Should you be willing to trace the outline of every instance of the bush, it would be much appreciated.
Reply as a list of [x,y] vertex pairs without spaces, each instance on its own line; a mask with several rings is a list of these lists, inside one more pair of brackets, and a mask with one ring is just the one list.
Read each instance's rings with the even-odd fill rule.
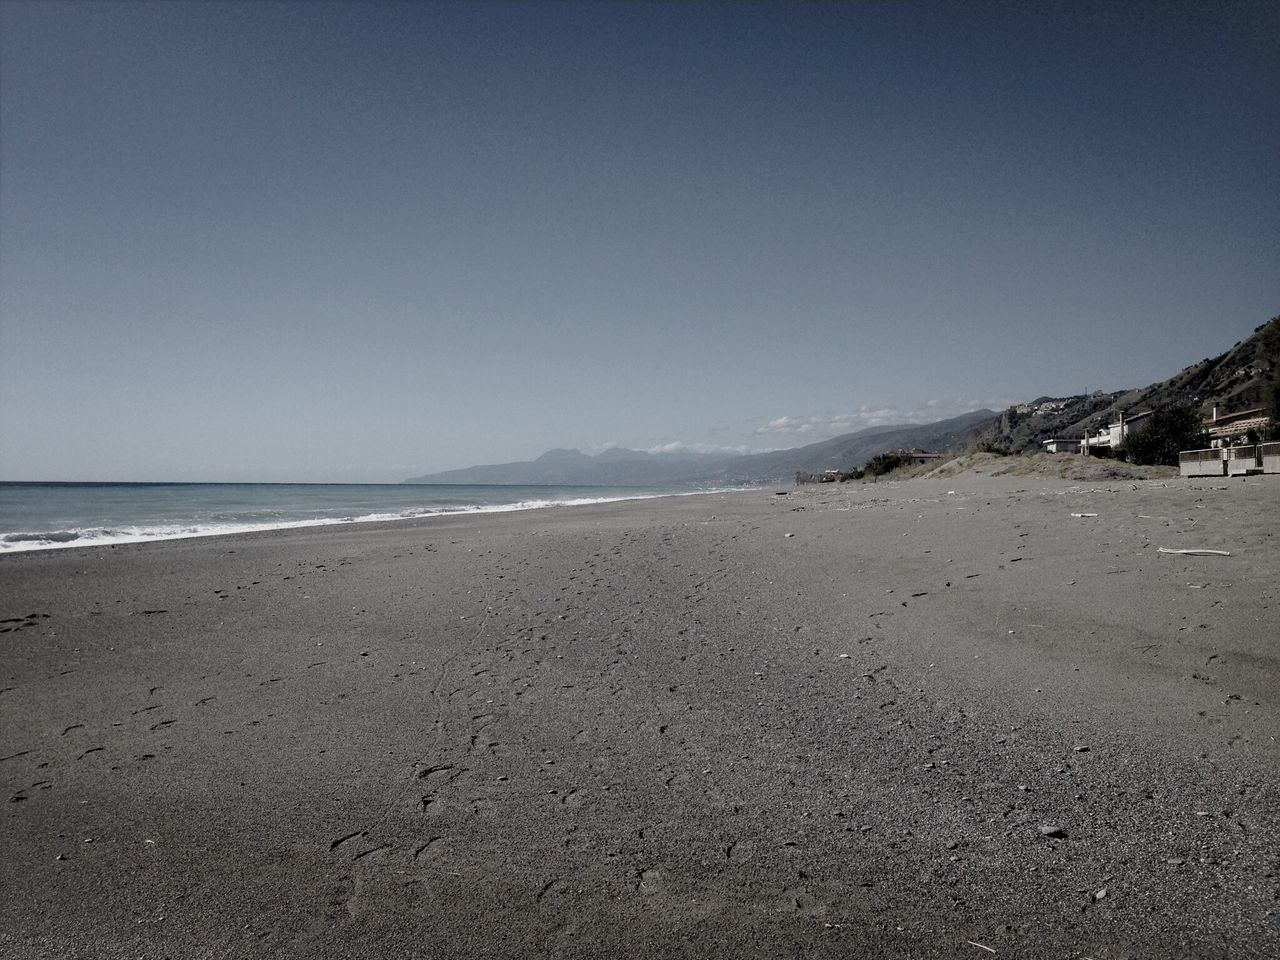
[[1011,452],[1010,447],[1006,444],[1000,442],[988,440],[984,440],[976,445],[971,452],[978,453],[985,453],[1003,456],[1008,456]]
[[1199,413],[1195,407],[1185,404],[1154,412],[1144,429],[1125,437],[1118,452],[1121,458],[1142,465],[1177,465],[1179,451],[1204,447],[1208,446],[1208,439],[1203,430]]
[[911,458],[896,452],[888,452],[877,455],[865,465],[864,474],[868,476],[882,476],[900,467],[913,462]]

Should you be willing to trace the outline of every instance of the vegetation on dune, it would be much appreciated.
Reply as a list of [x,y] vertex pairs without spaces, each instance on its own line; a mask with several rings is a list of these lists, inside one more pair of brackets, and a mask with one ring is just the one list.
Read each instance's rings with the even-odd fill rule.
[[893,451],[877,455],[864,466],[864,473],[873,477],[883,476],[903,466],[914,462],[912,458],[899,452]]

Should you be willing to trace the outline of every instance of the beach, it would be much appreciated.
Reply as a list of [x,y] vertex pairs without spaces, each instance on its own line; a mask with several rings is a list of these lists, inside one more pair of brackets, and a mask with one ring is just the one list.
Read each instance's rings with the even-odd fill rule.
[[5,803],[0,843],[0,955],[7,957],[777,957],[1276,957],[1280,942],[1280,478],[1084,482],[975,473],[898,483],[838,484],[13,554],[0,557],[0,775]]

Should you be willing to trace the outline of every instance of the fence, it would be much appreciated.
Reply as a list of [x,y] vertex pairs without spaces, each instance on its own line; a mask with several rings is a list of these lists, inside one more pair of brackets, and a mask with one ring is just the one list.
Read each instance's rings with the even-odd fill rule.
[[1179,467],[1181,476],[1223,476],[1226,472],[1226,467],[1223,455],[1225,451],[1216,448],[1185,451],[1179,452]]
[[1261,444],[1185,451],[1179,452],[1179,467],[1181,476],[1241,476],[1253,473],[1280,473],[1280,442],[1269,442]]
[[1264,473],[1280,473],[1280,442],[1270,442],[1258,445],[1261,466]]
[[1241,476],[1251,473],[1262,472],[1262,462],[1256,445],[1228,447],[1227,471],[1230,476]]

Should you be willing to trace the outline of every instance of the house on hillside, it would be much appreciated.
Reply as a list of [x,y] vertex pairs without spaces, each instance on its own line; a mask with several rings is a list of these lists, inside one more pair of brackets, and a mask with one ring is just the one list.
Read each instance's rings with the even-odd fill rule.
[[897,452],[904,458],[908,458],[915,463],[927,463],[944,459],[944,454],[925,451],[920,449],[914,450],[902,450]]
[[1091,435],[1087,432],[1081,444],[1081,452],[1086,453],[1091,449],[1107,448],[1113,451],[1119,448],[1126,437],[1146,426],[1146,422],[1154,412],[1149,410],[1127,417],[1122,413],[1117,421]]
[[1251,431],[1259,434],[1271,424],[1271,419],[1262,407],[1258,407],[1221,415],[1216,405],[1212,415],[1201,422],[1209,436],[1213,447],[1229,446],[1241,440]]

